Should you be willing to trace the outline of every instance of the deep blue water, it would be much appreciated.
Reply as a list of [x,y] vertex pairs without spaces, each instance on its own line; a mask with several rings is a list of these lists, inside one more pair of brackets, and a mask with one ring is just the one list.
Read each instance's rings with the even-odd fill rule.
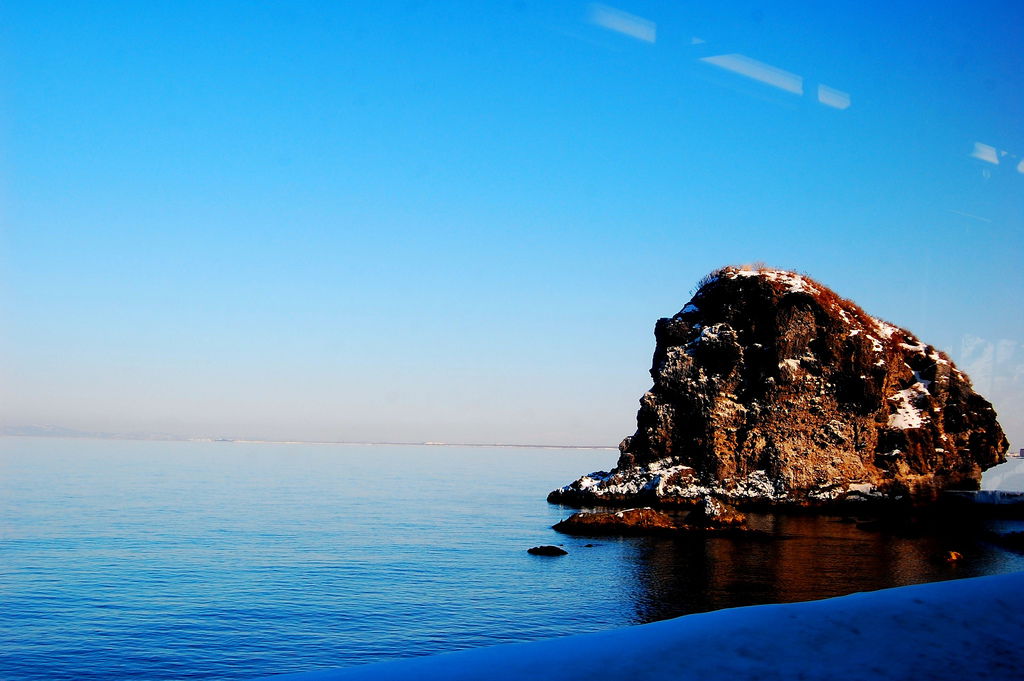
[[[571,510],[545,503],[545,493],[585,472],[613,465],[616,452],[599,450],[181,443],[0,438],[0,678],[10,681],[37,679],[239,679],[592,631],[722,607],[815,598],[903,584],[1024,569],[1024,558],[961,535],[909,538],[862,530],[828,518],[757,516],[753,522],[782,538],[774,541],[570,538],[549,529]],[[531,557],[524,549],[542,543],[563,543],[571,555],[559,558]],[[951,548],[966,552],[967,561],[950,566],[936,557]]]

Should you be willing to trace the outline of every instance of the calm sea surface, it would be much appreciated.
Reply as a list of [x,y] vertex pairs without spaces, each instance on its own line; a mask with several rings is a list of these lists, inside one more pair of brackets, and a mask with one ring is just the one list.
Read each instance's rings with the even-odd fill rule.
[[[598,450],[180,443],[0,438],[0,678],[10,681],[45,679],[241,679],[598,630],[722,607],[817,598],[882,587],[1024,569],[1024,558],[978,540],[973,532],[912,538],[862,530],[836,519],[758,515],[753,522],[780,537],[772,541],[732,540],[585,539],[557,535],[549,526],[572,511],[545,503],[545,493],[585,472],[613,465],[617,452]],[[560,558],[534,557],[524,550],[541,543],[562,543],[571,554]],[[1024,462],[1014,462],[992,475],[1022,488]],[[937,557],[950,548],[964,552],[966,561],[951,566]]]

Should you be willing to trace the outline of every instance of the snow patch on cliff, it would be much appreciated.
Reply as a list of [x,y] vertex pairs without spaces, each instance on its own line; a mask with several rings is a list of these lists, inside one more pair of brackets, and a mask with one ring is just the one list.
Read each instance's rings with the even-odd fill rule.
[[607,479],[608,473],[604,471],[597,471],[583,476],[573,483],[562,488],[563,490],[567,490],[573,486],[580,490],[584,490],[592,488],[599,485]]
[[876,326],[878,333],[886,339],[890,339],[895,334],[900,333],[900,329],[897,327],[877,318],[872,318]]
[[889,417],[888,425],[893,428],[902,429],[912,429],[921,427],[927,422],[928,417],[924,410],[917,406],[923,398],[929,395],[926,386],[919,382],[914,384],[890,397],[889,400],[895,402],[895,410]]
[[818,286],[806,278],[796,273],[773,269],[740,269],[731,271],[730,278],[741,277],[759,277],[784,286],[787,293],[813,293],[821,290]]

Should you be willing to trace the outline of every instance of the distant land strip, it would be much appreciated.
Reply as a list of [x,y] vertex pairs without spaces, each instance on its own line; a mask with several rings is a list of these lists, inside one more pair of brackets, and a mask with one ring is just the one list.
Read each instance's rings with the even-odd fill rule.
[[330,441],[282,440],[218,437],[211,436],[189,437],[163,433],[118,433],[86,431],[49,425],[43,426],[8,426],[0,427],[0,436],[15,437],[38,437],[95,439],[141,441],[214,442],[249,444],[337,445],[352,446],[428,446],[451,447],[548,449],[580,450],[614,450],[618,448],[608,445],[578,445],[507,443],[446,442],[438,441]]

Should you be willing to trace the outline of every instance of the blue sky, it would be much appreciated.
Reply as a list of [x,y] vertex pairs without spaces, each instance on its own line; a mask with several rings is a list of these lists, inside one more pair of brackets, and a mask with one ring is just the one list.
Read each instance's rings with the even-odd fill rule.
[[[648,386],[653,322],[682,308],[696,279],[716,266],[758,260],[803,271],[959,357],[982,378],[1014,438],[1020,440],[1024,357],[1024,197],[1022,6],[1007,1],[873,8],[858,4],[614,2],[365,3],[6,3],[0,11],[2,194],[0,246],[0,419],[4,424],[53,423],[84,429],[311,439],[614,443],[633,430],[636,401]],[[724,55],[799,84],[798,94],[712,63]],[[818,101],[822,84],[840,97]]]

